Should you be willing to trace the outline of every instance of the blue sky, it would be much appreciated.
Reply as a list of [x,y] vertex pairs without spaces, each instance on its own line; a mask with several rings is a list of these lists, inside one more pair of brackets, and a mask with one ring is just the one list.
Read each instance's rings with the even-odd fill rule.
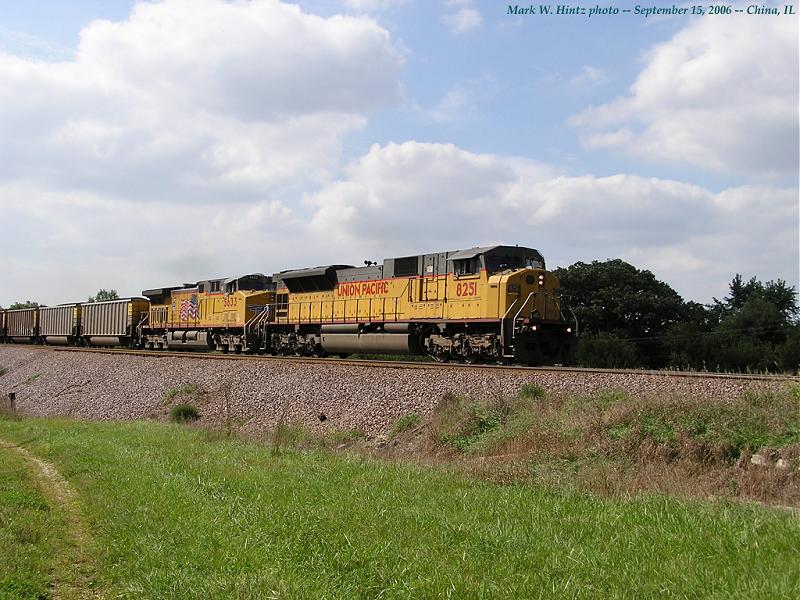
[[[797,18],[780,16],[678,17],[518,17],[506,14],[508,3],[491,0],[307,0],[296,9],[276,1],[238,2],[170,0],[136,8],[130,1],[18,2],[0,0],[0,81],[9,93],[0,102],[7,133],[0,137],[0,151],[13,159],[0,169],[0,202],[20,239],[0,243],[11,273],[0,286],[0,305],[26,296],[50,303],[87,295],[99,287],[117,287],[125,292],[207,276],[374,258],[494,242],[518,243],[539,248],[555,267],[575,261],[621,257],[651,270],[686,297],[703,301],[722,295],[734,272],[798,282],[797,129]],[[64,299],[39,282],[53,272]],[[175,221],[187,224],[191,239],[172,235]],[[130,226],[111,234],[122,220]]]

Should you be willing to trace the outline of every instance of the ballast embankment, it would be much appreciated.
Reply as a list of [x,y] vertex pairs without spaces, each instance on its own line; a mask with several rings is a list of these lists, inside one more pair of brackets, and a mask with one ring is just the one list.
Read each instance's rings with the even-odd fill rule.
[[604,389],[620,389],[634,396],[665,395],[723,400],[739,395],[748,389],[757,390],[785,385],[782,381],[715,378],[686,378],[650,373],[624,373],[521,371],[494,369],[472,369],[424,368],[345,364],[323,360],[311,362],[205,359],[176,355],[154,357],[95,352],[61,352],[49,349],[8,345],[0,347],[0,396],[6,404],[9,392],[14,394],[14,408],[21,414],[35,416],[67,416],[87,420],[167,419],[172,405],[189,401],[199,409],[202,424],[211,427],[231,426],[249,433],[271,432],[279,421],[306,426],[319,431],[358,430],[371,437],[385,434],[399,417],[413,413],[427,415],[446,394],[480,397],[499,394],[515,395],[523,384],[536,383],[550,393],[581,395]]

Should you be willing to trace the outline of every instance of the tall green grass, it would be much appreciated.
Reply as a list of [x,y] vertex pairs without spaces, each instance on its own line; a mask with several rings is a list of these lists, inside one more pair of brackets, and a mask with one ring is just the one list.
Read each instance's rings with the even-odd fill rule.
[[0,437],[25,442],[32,452],[55,464],[80,493],[101,555],[97,557],[100,596],[131,598],[405,598],[668,597],[765,598],[796,597],[800,584],[797,554],[800,525],[795,515],[760,507],[646,497],[621,502],[570,492],[554,492],[527,485],[497,486],[439,470],[377,461],[362,456],[320,451],[285,451],[275,456],[269,447],[231,438],[211,441],[203,431],[183,426],[148,423],[119,424],[42,420],[0,421]]

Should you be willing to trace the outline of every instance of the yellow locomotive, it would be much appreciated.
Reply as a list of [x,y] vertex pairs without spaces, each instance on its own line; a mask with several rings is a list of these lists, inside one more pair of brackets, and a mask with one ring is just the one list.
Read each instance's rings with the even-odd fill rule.
[[337,265],[281,272],[273,276],[276,286],[276,300],[265,323],[262,349],[274,352],[313,355],[361,353],[428,354],[441,361],[453,359],[475,362],[479,360],[516,361],[532,364],[567,362],[574,346],[574,324],[563,315],[558,279],[546,270],[543,256],[535,249],[506,246],[489,246],[464,250],[386,259],[383,264],[360,267]]
[[140,345],[150,349],[209,349],[216,348],[226,352],[254,351],[263,346],[261,342],[263,325],[268,315],[270,303],[274,303],[274,286],[269,277],[261,274],[252,274],[228,279],[214,279],[176,287],[157,288],[143,291],[143,295],[151,301],[148,316],[140,325]]

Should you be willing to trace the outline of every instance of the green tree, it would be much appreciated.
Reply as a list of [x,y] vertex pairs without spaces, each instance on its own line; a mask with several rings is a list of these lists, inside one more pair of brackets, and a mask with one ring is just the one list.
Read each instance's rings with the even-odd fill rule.
[[[562,293],[569,296],[568,303],[577,316],[580,331],[584,334],[595,335],[601,333],[611,335],[617,340],[627,340],[635,345],[635,354],[622,349],[626,364],[634,356],[638,356],[640,366],[661,367],[668,364],[670,353],[664,341],[664,335],[672,325],[685,321],[687,308],[679,294],[668,285],[656,279],[652,272],[639,269],[620,259],[588,263],[578,262],[567,268],[558,269],[554,272],[561,282]],[[588,337],[579,341],[578,354],[585,357],[595,353],[581,352],[580,345],[590,343]],[[694,312],[701,312],[698,305],[693,303]],[[598,347],[597,340],[593,340],[592,347]],[[606,338],[604,345],[611,343]]]
[[106,301],[119,299],[117,291],[113,289],[107,290],[101,288],[95,296],[90,296],[87,301],[90,303]]
[[787,284],[784,280],[770,281],[763,283],[754,277],[744,284],[741,274],[736,274],[729,286],[729,294],[721,301],[714,298],[714,305],[710,308],[719,321],[743,309],[748,302],[753,299],[761,299],[772,305],[780,313],[782,322],[788,324],[796,321],[800,312],[797,302],[797,294],[795,288]]
[[15,302],[10,305],[8,309],[16,309],[35,308],[41,306],[38,302],[28,300],[24,302]]
[[668,340],[673,364],[693,368],[728,371],[781,371],[796,372],[800,364],[800,324],[797,319],[798,311],[795,289],[781,280],[762,283],[754,277],[745,283],[738,273],[730,283],[728,295],[721,301],[716,299],[708,308],[706,320],[690,319],[669,329]]

